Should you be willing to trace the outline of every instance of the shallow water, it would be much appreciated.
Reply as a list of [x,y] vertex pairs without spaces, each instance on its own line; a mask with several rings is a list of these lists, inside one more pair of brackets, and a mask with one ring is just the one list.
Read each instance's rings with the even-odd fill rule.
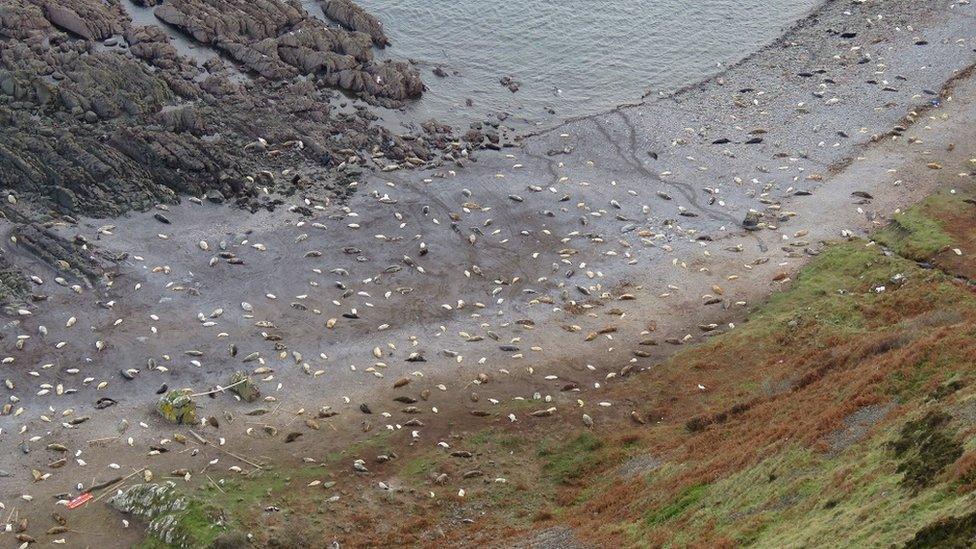
[[[409,108],[422,118],[433,117],[449,123],[459,123],[502,110],[530,123],[543,125],[574,116],[598,113],[622,104],[639,100],[642,95],[671,91],[719,72],[724,65],[735,62],[775,39],[783,30],[818,4],[818,0],[521,0],[358,0],[359,4],[382,20],[393,45],[380,56],[418,60],[430,92]],[[522,84],[514,94],[498,82],[501,77],[509,75]],[[452,76],[439,78],[430,72],[440,65]],[[472,99],[473,107],[465,107],[465,99]]]

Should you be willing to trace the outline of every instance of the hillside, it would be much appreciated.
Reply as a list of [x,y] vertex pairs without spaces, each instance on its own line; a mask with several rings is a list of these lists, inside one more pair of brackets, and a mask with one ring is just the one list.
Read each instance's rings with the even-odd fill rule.
[[[389,543],[520,544],[527,547],[605,546],[810,546],[828,539],[837,546],[969,547],[976,535],[976,293],[968,280],[975,273],[965,250],[976,249],[972,227],[976,212],[970,193],[939,194],[901,214],[872,241],[858,239],[830,244],[785,289],[754,310],[744,324],[705,343],[685,349],[651,371],[614,385],[606,400],[625,404],[590,428],[577,412],[561,407],[556,420],[540,417],[514,423],[500,417],[484,430],[456,431],[449,411],[425,428],[442,430],[447,444],[433,448],[410,447],[396,456],[391,435],[380,434],[300,469],[272,468],[223,485],[212,484],[186,492],[193,503],[183,522],[195,544],[228,542],[249,531],[254,541],[285,547],[303,543],[326,544],[339,532],[356,544],[379,546]],[[358,458],[370,472],[354,474],[347,465]],[[525,411],[546,408],[542,402],[525,401]],[[224,526],[211,527],[215,513]],[[343,503],[355,494],[357,504]]]

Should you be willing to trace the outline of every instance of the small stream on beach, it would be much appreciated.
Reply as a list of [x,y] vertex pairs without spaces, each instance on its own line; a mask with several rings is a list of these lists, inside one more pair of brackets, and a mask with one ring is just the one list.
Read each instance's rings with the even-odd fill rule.
[[[717,73],[775,39],[786,29],[820,3],[816,0],[544,0],[357,0],[360,5],[381,19],[393,44],[379,56],[417,60],[429,90],[424,99],[409,108],[421,120],[432,117],[452,124],[483,117],[486,113],[503,111],[511,114],[513,119],[544,126],[570,117],[604,112],[618,105],[638,101],[643,96],[669,92]],[[498,81],[508,75],[520,84],[515,94]],[[441,78],[432,73],[439,66],[449,75]]]

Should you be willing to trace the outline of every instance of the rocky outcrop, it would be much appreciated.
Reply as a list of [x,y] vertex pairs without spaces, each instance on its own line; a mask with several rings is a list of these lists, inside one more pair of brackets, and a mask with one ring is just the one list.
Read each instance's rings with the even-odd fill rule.
[[266,78],[276,80],[295,76],[298,72],[280,60],[276,50],[276,39],[306,17],[301,8],[287,3],[264,0],[172,0],[156,8],[154,12],[157,18],[183,31],[198,42],[212,46],[222,51],[251,70]]
[[[14,191],[22,201],[35,204],[33,221],[44,221],[57,214],[113,215],[176,200],[183,193],[236,202],[250,209],[272,207],[275,199],[257,191],[256,181],[279,192],[323,193],[328,198],[346,187],[340,183],[369,165],[418,166],[436,159],[435,149],[454,150],[458,143],[440,133],[397,136],[376,124],[376,117],[364,108],[338,113],[333,104],[349,100],[333,88],[354,92],[372,103],[395,106],[424,92],[419,73],[408,63],[374,60],[370,35],[327,25],[308,14],[296,0],[168,0],[154,8],[159,20],[171,25],[134,25],[121,3],[96,0],[0,0],[0,191]],[[179,33],[201,44],[191,58]],[[286,170],[299,176],[280,181],[264,176]]]
[[228,386],[232,392],[238,396],[242,400],[249,403],[257,400],[261,394],[260,388],[254,384],[247,373],[243,371],[236,371],[231,377]]
[[350,0],[324,0],[324,12],[326,16],[335,21],[347,29],[368,34],[375,45],[381,48],[391,44],[384,32],[382,23],[375,17]]
[[36,268],[36,263],[30,266],[31,273],[25,272],[25,268],[18,264],[18,256],[30,256],[48,265],[56,274],[55,282],[62,285],[75,284],[91,288],[96,283],[111,276],[116,259],[96,249],[85,239],[79,236],[72,240],[68,240],[51,230],[53,222],[38,223],[32,220],[32,206],[20,200],[16,193],[8,192],[0,196],[0,218],[14,224],[8,235],[9,239],[6,245],[0,249],[0,305],[45,300],[46,295],[31,293],[32,287],[29,282]]
[[87,246],[85,242],[72,243],[36,223],[17,225],[13,233],[17,246],[27,250],[65,276],[82,281],[89,286],[106,274],[108,263]]
[[0,37],[19,39],[27,39],[39,31],[43,31],[49,29],[51,25],[45,16],[41,7],[25,0],[5,0],[0,5]]
[[92,0],[64,0],[56,2],[48,2],[43,5],[45,17],[54,25],[87,40],[100,40],[105,39],[121,31],[117,15],[110,12],[110,5]]
[[[317,19],[309,17],[299,4],[269,0],[172,0],[161,5],[153,11],[159,19],[182,30],[197,41],[214,47],[259,75],[270,80],[288,79],[300,75],[320,75],[329,85],[384,100],[400,101],[421,96],[424,89],[418,71],[405,62],[374,62],[371,47],[378,35],[327,27]],[[375,30],[382,34],[381,26],[373,18]],[[365,21],[363,13],[357,6],[360,14],[353,19]]]
[[0,304],[22,301],[27,295],[30,289],[28,278],[17,266],[10,262],[6,256],[0,254]]
[[175,47],[171,46],[169,37],[164,30],[156,26],[129,27],[124,34],[124,38],[129,47],[129,51],[135,56],[157,67],[164,69],[175,68],[179,66],[179,55]]
[[400,62],[387,62],[381,64],[368,66],[361,70],[350,69],[337,71],[326,75],[325,80],[331,85],[355,92],[362,92],[374,97],[396,99],[400,97],[412,97],[419,96],[425,88],[416,72],[405,70],[405,64]]
[[[157,202],[173,200],[176,191],[186,191],[209,187],[219,171],[219,165],[206,159],[216,153],[194,138],[178,137],[171,132],[120,128],[111,135],[93,135],[81,129],[29,128],[18,112],[7,118],[17,121],[0,131],[0,186],[18,189],[26,196],[47,198],[56,208],[69,212],[81,211],[97,215],[111,215],[130,209],[143,209]],[[183,178],[177,171],[182,169],[187,170]],[[0,120],[4,117],[0,106]]]

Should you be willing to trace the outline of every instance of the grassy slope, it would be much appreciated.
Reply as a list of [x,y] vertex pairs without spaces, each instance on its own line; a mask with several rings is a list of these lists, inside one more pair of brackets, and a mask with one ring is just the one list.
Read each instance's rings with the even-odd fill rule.
[[[648,509],[642,522],[629,522],[622,527],[628,541],[643,545],[722,542],[766,546],[816,545],[830,539],[842,545],[888,545],[907,541],[923,526],[944,517],[971,513],[976,507],[973,490],[976,479],[976,391],[971,386],[976,369],[976,301],[972,289],[937,271],[926,271],[897,256],[887,256],[863,241],[834,245],[802,272],[792,290],[774,296],[736,331],[677,356],[669,366],[707,372],[734,372],[734,376],[712,376],[709,402],[685,424],[702,432],[651,434],[649,442],[672,463],[644,479],[646,493],[665,492],[663,497],[636,495],[637,507]],[[962,243],[945,232],[936,237],[930,228],[950,226],[941,217],[972,209],[959,198],[944,194],[904,213],[923,234],[900,228],[900,240],[884,232],[893,248],[903,252],[907,243],[939,241],[928,253]],[[937,412],[949,418],[900,453],[891,449],[907,423]],[[857,409],[874,411],[872,421],[855,422]],[[660,521],[661,511],[677,504],[683,509]],[[891,283],[895,274],[906,275],[904,284]],[[906,474],[926,481],[906,484]],[[860,439],[846,428],[861,429]]]
[[875,240],[891,248],[901,255],[912,259],[923,260],[930,258],[951,245],[952,237],[946,233],[943,219],[945,213],[953,210],[959,205],[950,194],[936,194],[906,211],[895,215],[890,225],[874,235]]
[[[478,432],[451,432],[452,447],[472,451],[472,458],[456,458],[441,448],[396,446],[400,456],[382,467],[377,477],[357,478],[348,472],[349,457],[384,453],[391,440],[375,439],[322,466],[273,472],[224,486],[228,494],[201,487],[195,494],[224,508],[229,530],[247,529],[259,543],[329,542],[335,534],[351,545],[399,543],[477,545],[523,535],[525,531],[564,524],[574,527],[580,539],[598,546],[802,546],[809,545],[860,546],[915,545],[964,546],[976,532],[976,295],[972,287],[938,270],[927,270],[866,240],[832,245],[800,273],[791,289],[775,295],[733,331],[681,352],[652,372],[612,385],[607,399],[619,404],[598,415],[593,430],[579,424],[580,411],[562,407],[559,417],[508,424],[506,419]],[[896,232],[883,231],[881,239],[894,250],[932,253],[952,245],[975,250],[976,238],[958,219],[971,218],[973,206],[943,195],[905,213]],[[312,478],[339,480],[336,488],[306,487]],[[396,492],[377,492],[379,478],[403,488]],[[332,493],[343,494],[339,504],[325,502]],[[281,507],[281,513],[264,513],[267,504]],[[446,487],[434,480],[443,472],[449,477]],[[199,539],[213,539],[215,532],[205,530]],[[484,474],[462,480],[469,470]]]
[[[710,391],[699,399],[679,398],[675,407],[684,411],[685,429],[676,429],[666,421],[642,434],[650,451],[667,459],[667,465],[645,477],[639,489],[607,482],[601,496],[582,504],[579,510],[624,519],[598,527],[607,534],[624,533],[623,541],[641,545],[752,544],[763,546],[815,545],[828,538],[844,545],[884,545],[906,541],[930,521],[976,509],[973,493],[976,408],[976,392],[970,387],[976,368],[976,299],[971,290],[934,271],[923,271],[901,258],[886,257],[862,241],[833,246],[804,271],[791,291],[777,295],[738,330],[679,355],[665,368],[671,379],[703,383]],[[918,419],[934,409],[953,417],[937,431],[954,442],[944,447],[913,446],[901,456],[889,449],[905,422]],[[903,486],[901,467],[914,458],[936,469],[925,486]],[[864,438],[843,435],[853,413],[864,408],[877,411],[877,425],[864,424]],[[900,272],[909,279],[897,289],[889,279]],[[967,452],[955,471],[957,446]],[[939,467],[940,452],[956,456]],[[660,391],[643,391],[649,399]],[[641,518],[628,509],[642,509]]]

